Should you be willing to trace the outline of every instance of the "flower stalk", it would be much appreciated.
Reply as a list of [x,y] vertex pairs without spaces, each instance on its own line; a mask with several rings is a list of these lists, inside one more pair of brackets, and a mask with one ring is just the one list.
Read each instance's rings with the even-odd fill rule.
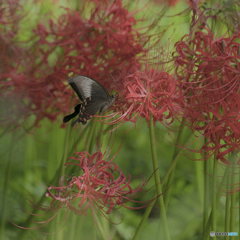
[[101,236],[103,240],[107,240],[108,239],[103,228],[99,219],[97,215],[97,214],[92,213],[94,217],[94,219],[96,222],[97,227]]
[[[209,214],[209,194],[210,190],[209,185],[209,176],[210,162],[207,160],[205,160],[204,163],[204,174],[204,201],[203,218],[203,229],[205,229],[208,220]],[[206,137],[205,139],[204,137],[204,143],[208,142],[207,141]]]
[[162,192],[162,187],[159,172],[157,158],[156,147],[155,142],[155,138],[153,122],[153,117],[151,113],[150,114],[150,120],[149,124],[150,138],[152,155],[152,159],[154,174],[155,181],[159,204],[160,211],[160,215],[162,220],[163,229],[164,231],[165,239],[168,240],[170,239],[170,235],[168,227],[166,214],[164,202]]
[[[235,232],[235,222],[236,206],[236,200],[235,195],[237,194],[233,193],[232,192],[231,199],[231,204],[230,215],[231,213],[230,218],[230,230],[231,232]],[[231,185],[234,186],[235,182],[235,174],[236,174],[234,170],[234,166],[232,169],[231,176]],[[235,154],[233,152],[231,162],[233,163],[235,158]]]
[[64,175],[65,168],[64,165],[65,162],[68,157],[69,147],[70,134],[72,129],[70,124],[68,124],[66,130],[65,141],[64,146],[64,150],[62,159],[60,167],[62,165],[60,174],[61,176]]
[[[210,230],[212,217],[212,209],[208,218],[208,220],[206,224],[206,226],[204,230],[203,236],[203,240],[206,240],[208,238]],[[228,175],[229,171],[229,167],[227,167],[225,171],[222,179],[220,185],[224,184],[226,182]],[[219,189],[216,194],[216,208],[219,202],[219,200],[221,196],[221,189]]]
[[[216,216],[217,202],[217,198],[216,194],[217,195],[214,189],[216,187],[217,181],[217,163],[218,165],[216,158],[216,154],[214,155],[213,168],[213,175],[212,192],[212,231],[216,232],[217,228],[216,230]],[[216,239],[216,236],[214,236],[213,239]]]
[[[239,222],[239,228],[238,228],[240,234],[240,222],[239,220]],[[240,217],[240,206],[239,208],[239,219]],[[240,181],[240,172],[239,174],[239,183]],[[239,192],[239,200],[240,198],[240,190]],[[239,233],[239,240],[240,240],[240,235]]]
[[[230,232],[230,195],[228,195],[226,196],[225,211],[225,232]],[[230,187],[229,188],[230,182],[228,177],[227,182],[227,191],[228,191]],[[229,236],[225,236],[225,240],[229,240]]]
[[[137,240],[138,239],[146,221],[147,221],[149,214],[150,214],[156,200],[155,198],[157,197],[157,193],[155,193],[153,199],[155,199],[152,203],[152,204],[147,207],[142,218],[140,223],[139,224],[137,229],[133,238],[133,240]],[[175,157],[173,156],[172,162],[165,174],[163,178],[162,179],[162,185],[165,183],[168,178],[169,175],[174,168],[183,150],[183,148],[180,148],[176,156]],[[187,144],[193,135],[193,133],[191,132],[186,139],[184,143],[184,145]],[[178,146],[176,143],[175,148],[178,148]]]
[[[1,235],[0,233],[1,239],[4,239],[5,228],[6,222],[6,207],[8,187],[9,186],[11,173],[12,163],[13,155],[12,157],[14,150],[13,152],[13,148],[9,153],[9,155],[6,168],[6,174],[5,176],[3,189],[2,194],[2,198],[1,215],[1,224],[0,229]],[[11,146],[14,146],[14,132],[11,137]]]
[[[166,192],[164,201],[165,205],[165,208],[167,212],[167,209],[171,193],[171,187],[170,187],[174,177],[174,175],[176,164],[175,164],[169,176],[167,184],[168,191]],[[182,139],[183,132],[185,124],[185,120],[184,117],[181,123],[180,130],[178,134],[177,140],[177,144],[180,144]],[[174,159],[177,154],[179,150],[176,146],[174,152],[173,157],[173,161]]]

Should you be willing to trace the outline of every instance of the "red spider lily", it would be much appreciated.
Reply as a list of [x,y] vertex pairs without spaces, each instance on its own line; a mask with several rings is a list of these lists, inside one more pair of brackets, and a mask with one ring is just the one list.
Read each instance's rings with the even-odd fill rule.
[[235,34],[230,37],[222,37],[215,40],[213,34],[206,28],[207,32],[203,31],[196,32],[192,39],[188,35],[183,37],[181,41],[175,44],[176,50],[175,55],[176,74],[181,83],[180,83],[186,103],[185,104],[185,117],[193,130],[203,131],[203,135],[210,141],[202,147],[210,155],[216,152],[218,158],[225,164],[231,164],[224,156],[230,152],[240,148],[238,141],[240,130],[239,118],[240,102],[239,92],[240,86],[239,82],[240,78],[240,66],[239,62],[240,58],[239,51],[240,47],[239,38],[239,34]]
[[20,90],[23,81],[27,81],[26,76],[20,73],[20,69],[26,67],[26,63],[25,59],[26,55],[26,51],[22,48],[16,38],[19,28],[19,21],[23,18],[23,14],[18,14],[22,12],[21,6],[19,6],[19,1],[10,0],[12,1],[3,1],[0,6],[0,74],[0,88],[1,110],[0,125],[4,127],[6,131],[13,130],[17,125],[21,125],[24,121],[30,114],[28,107],[22,100],[24,98],[26,99],[27,94]]
[[132,189],[130,185],[131,176],[128,173],[128,177],[122,173],[122,170],[114,163],[103,158],[102,152],[97,152],[91,156],[88,152],[81,152],[76,154],[78,156],[70,159],[79,161],[79,163],[68,163],[82,168],[84,172],[81,176],[73,177],[68,186],[72,188],[75,186],[78,192],[73,194],[73,199],[81,198],[81,200],[78,204],[79,209],[86,203],[87,199],[90,207],[93,203],[100,209],[107,208],[106,213],[109,214],[115,206],[122,206],[130,209],[134,209],[124,204],[129,201],[134,201],[133,199],[140,195],[138,194],[143,194],[143,190],[147,183],[148,182],[144,182],[135,189]]
[[178,89],[176,80],[168,73],[162,70],[155,69],[147,65],[146,64],[146,69],[142,71],[137,71],[134,73],[129,75],[123,79],[124,88],[117,98],[114,107],[114,116],[120,113],[120,117],[116,119],[111,121],[110,124],[114,124],[119,122],[130,121],[135,123],[140,116],[144,118],[149,122],[150,114],[153,114],[154,123],[157,121],[163,121],[163,119],[171,119],[168,124],[172,123],[175,117],[181,115],[181,108],[179,103],[181,100],[181,94]]
[[52,220],[62,208],[66,208],[67,214],[68,216],[68,211],[72,211],[77,215],[86,215],[89,208],[91,209],[93,214],[97,211],[101,214],[105,216],[105,214],[110,214],[112,210],[121,207],[121,206],[130,209],[139,209],[147,206],[153,200],[141,202],[139,203],[144,203],[144,206],[138,207],[132,207],[125,204],[129,201],[136,202],[135,198],[139,197],[146,192],[144,189],[149,180],[143,181],[138,187],[134,189],[130,186],[131,178],[130,173],[126,176],[122,171],[112,160],[115,156],[111,160],[107,161],[107,155],[105,158],[106,151],[103,155],[101,152],[97,152],[92,155],[84,151],[75,153],[73,157],[69,158],[66,165],[73,165],[79,167],[83,173],[78,176],[64,176],[60,178],[59,185],[58,187],[52,186],[48,187],[47,190],[46,196],[52,199],[51,203],[49,207],[41,205],[32,200],[28,199],[31,206],[33,207],[53,214],[48,220],[41,222],[35,222],[40,224],[37,228],[42,227]]
[[[47,24],[39,23],[37,27],[33,32],[33,36],[30,40],[29,57],[29,61],[31,61],[27,68],[22,69],[23,78],[19,80],[17,88],[13,88],[15,83],[13,78],[9,77],[7,85],[11,87],[10,93],[23,92],[27,99],[26,103],[31,112],[36,115],[35,127],[41,119],[46,117],[52,121],[61,113],[65,114],[69,112],[73,93],[67,85],[67,80],[70,76],[78,74],[88,76],[99,81],[108,89],[113,85],[109,73],[134,71],[140,64],[136,57],[140,54],[145,54],[144,45],[149,39],[138,33],[133,27],[137,22],[133,14],[128,11],[122,4],[121,0],[109,1],[95,1],[89,0],[84,6],[88,4],[92,10],[89,18],[83,16],[86,11],[84,7],[79,11],[65,9],[65,13],[58,18],[57,21],[50,19]],[[0,88],[7,88],[4,84]]]

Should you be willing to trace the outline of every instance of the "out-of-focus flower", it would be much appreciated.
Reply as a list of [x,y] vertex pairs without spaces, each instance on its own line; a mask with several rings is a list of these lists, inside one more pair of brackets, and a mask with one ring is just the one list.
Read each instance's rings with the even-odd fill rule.
[[201,31],[197,31],[192,38],[188,35],[184,36],[181,41],[175,43],[176,51],[174,54],[175,60],[177,78],[181,81],[180,85],[185,99],[185,115],[184,115],[192,130],[200,131],[209,141],[201,148],[207,152],[208,157],[217,152],[217,159],[219,159],[225,164],[230,164],[228,160],[224,157],[227,153],[240,149],[240,146],[238,142],[240,125],[239,121],[240,99],[239,91],[240,87],[240,66],[239,62],[240,58],[239,49],[240,49],[239,38],[239,34],[235,34],[229,37],[214,38],[214,35],[206,28]]
[[[0,10],[0,78],[3,82],[5,79],[5,74],[13,72],[16,72],[16,70],[19,66],[20,63],[24,54],[23,50],[17,45],[15,38],[18,33],[19,27],[19,22],[23,16],[23,15],[19,13],[23,9],[19,5],[17,0],[10,0],[8,1],[1,1]],[[6,85],[9,86],[8,82]]]
[[89,208],[91,208],[93,214],[99,212],[104,215],[112,213],[111,211],[122,206],[129,209],[138,209],[147,206],[152,200],[141,202],[144,205],[139,207],[132,207],[126,204],[130,201],[135,202],[139,202],[135,199],[146,193],[145,187],[148,182],[143,180],[139,186],[135,188],[131,188],[131,174],[125,175],[119,167],[112,160],[107,161],[106,151],[104,154],[98,151],[92,155],[84,151],[75,153],[73,157],[69,158],[66,165],[74,165],[80,169],[74,175],[80,174],[77,176],[62,176],[59,182],[59,186],[51,186],[47,188],[46,198],[47,197],[51,198],[51,202],[50,206],[44,206],[39,204],[34,201],[29,199],[29,203],[33,207],[54,215],[44,222],[34,222],[40,224],[37,228],[43,226],[52,220],[61,209],[64,208],[68,211],[72,211],[77,215],[86,215]]
[[[10,87],[12,95],[18,92],[23,92],[25,97],[23,100],[30,112],[36,116],[35,125],[36,127],[40,120],[46,117],[52,121],[56,119],[59,114],[64,114],[68,113],[71,106],[73,91],[69,90],[67,79],[71,76],[81,74],[92,78],[102,83],[108,90],[112,87],[113,83],[110,79],[110,74],[119,73],[127,73],[141,67],[137,56],[144,55],[146,51],[143,47],[149,38],[142,35],[132,27],[138,22],[134,17],[134,14],[130,12],[122,5],[122,1],[118,0],[112,1],[98,1],[88,0],[79,11],[65,9],[65,13],[56,20],[50,19],[47,23],[39,23],[33,31],[33,35],[29,41],[28,60],[31,61],[27,68],[14,68],[17,75],[23,78],[16,78],[9,76],[7,82],[2,82],[1,87],[6,93]],[[89,16],[89,8],[92,9]]]
[[27,104],[23,102],[23,98],[26,100],[27,93],[20,90],[22,83],[27,80],[24,74],[20,73],[20,69],[24,69],[27,64],[25,58],[26,54],[24,49],[20,45],[16,38],[19,28],[19,22],[23,18],[22,9],[17,0],[11,0],[9,1],[2,1],[0,7],[0,76],[0,103],[0,126],[4,128],[6,132],[14,129],[17,125],[21,125],[24,121],[30,114]]

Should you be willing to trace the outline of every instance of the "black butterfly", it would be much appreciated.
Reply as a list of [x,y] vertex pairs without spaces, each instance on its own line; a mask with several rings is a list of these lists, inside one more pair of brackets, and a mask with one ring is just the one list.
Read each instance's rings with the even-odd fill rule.
[[75,112],[63,118],[63,122],[67,122],[79,114],[79,117],[71,124],[72,128],[77,122],[80,123],[80,121],[83,125],[87,123],[87,120],[91,119],[93,115],[95,115],[99,109],[99,114],[103,113],[113,102],[115,97],[115,95],[110,96],[106,89],[99,83],[96,81],[88,77],[79,75],[69,79],[68,81],[71,86],[76,93],[82,102],[82,103],[77,105],[75,108]]

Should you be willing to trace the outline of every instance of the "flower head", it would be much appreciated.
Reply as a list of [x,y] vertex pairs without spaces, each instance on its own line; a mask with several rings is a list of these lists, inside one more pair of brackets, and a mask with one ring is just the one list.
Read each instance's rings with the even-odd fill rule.
[[178,89],[178,85],[176,80],[168,72],[168,70],[164,71],[164,62],[161,69],[159,68],[160,64],[159,63],[151,65],[146,64],[144,70],[139,70],[127,76],[121,80],[124,87],[122,91],[120,91],[118,98],[117,98],[113,107],[114,109],[114,116],[118,114],[121,116],[113,120],[109,123],[111,124],[119,122],[129,121],[136,122],[139,117],[145,118],[149,123],[150,115],[151,113],[153,116],[154,122],[159,121],[161,122],[165,119],[170,119],[170,122],[168,124],[172,123],[175,118],[180,115],[182,110],[179,103],[181,100],[181,94]]
[[208,154],[208,156],[217,153],[217,159],[219,159],[225,164],[230,164],[228,160],[224,157],[228,152],[240,149],[240,145],[236,140],[239,136],[239,115],[240,99],[239,92],[240,86],[239,82],[240,78],[240,66],[239,62],[240,58],[239,52],[240,44],[238,43],[240,35],[236,34],[229,37],[214,38],[214,35],[207,29],[195,33],[192,39],[187,35],[180,41],[175,44],[176,50],[175,55],[176,74],[181,83],[180,84],[185,100],[185,117],[192,130],[200,131],[209,140],[203,147]]
[[145,205],[137,208],[126,205],[128,201],[138,202],[134,199],[142,195],[146,192],[144,189],[149,180],[143,181],[138,187],[134,188],[131,187],[131,174],[125,175],[119,167],[111,160],[107,161],[107,155],[105,158],[106,151],[103,155],[101,152],[97,152],[92,155],[84,151],[75,153],[74,156],[68,159],[66,166],[71,165],[78,166],[80,171],[73,173],[77,176],[62,176],[59,181],[59,186],[51,186],[47,188],[46,196],[52,199],[49,207],[41,205],[40,208],[34,201],[30,200],[29,201],[32,206],[47,212],[53,214],[47,221],[39,222],[40,226],[41,227],[51,221],[62,208],[65,208],[67,212],[70,211],[77,215],[86,215],[89,208],[91,208],[93,215],[96,211],[103,215],[110,214],[113,210],[122,206],[129,209],[135,209],[142,208],[148,205],[153,200],[142,202]]
[[[146,184],[145,182],[135,189],[132,189],[130,185],[131,175],[126,176],[116,164],[110,161],[105,160],[101,152],[97,152],[92,155],[86,152],[75,153],[77,157],[69,158],[72,160],[76,160],[78,163],[71,162],[65,163],[68,165],[74,165],[80,167],[84,173],[76,177],[71,178],[64,187],[64,182],[61,178],[60,187],[49,187],[47,194],[52,197],[53,201],[57,200],[61,201],[61,195],[65,196],[66,191],[69,195],[67,203],[71,205],[74,201],[79,200],[76,208],[81,210],[81,213],[85,213],[90,206],[95,209],[103,210],[106,207],[106,214],[110,214],[112,210],[117,206],[122,206],[126,207],[125,203],[132,200],[142,191]],[[57,196],[50,193],[54,189],[57,194]]]

